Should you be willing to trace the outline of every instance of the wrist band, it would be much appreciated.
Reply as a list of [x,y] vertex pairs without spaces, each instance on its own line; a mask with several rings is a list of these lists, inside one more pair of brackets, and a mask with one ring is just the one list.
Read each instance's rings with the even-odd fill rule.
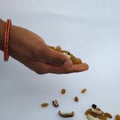
[[4,41],[4,61],[8,61],[9,57],[9,44],[10,30],[11,24],[12,24],[10,19],[8,19],[5,24],[5,28]]

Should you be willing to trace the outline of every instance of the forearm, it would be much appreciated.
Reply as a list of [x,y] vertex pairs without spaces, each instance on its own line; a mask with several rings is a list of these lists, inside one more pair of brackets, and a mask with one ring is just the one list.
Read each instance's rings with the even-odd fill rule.
[[3,50],[3,46],[4,36],[5,22],[1,19],[0,20],[0,50],[4,51]]

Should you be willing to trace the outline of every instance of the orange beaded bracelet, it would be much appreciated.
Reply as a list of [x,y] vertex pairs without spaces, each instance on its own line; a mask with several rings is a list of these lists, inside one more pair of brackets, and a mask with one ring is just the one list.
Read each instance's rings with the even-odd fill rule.
[[12,24],[10,19],[8,19],[5,24],[5,28],[4,41],[4,61],[8,61],[9,57],[9,44],[10,30],[11,24]]

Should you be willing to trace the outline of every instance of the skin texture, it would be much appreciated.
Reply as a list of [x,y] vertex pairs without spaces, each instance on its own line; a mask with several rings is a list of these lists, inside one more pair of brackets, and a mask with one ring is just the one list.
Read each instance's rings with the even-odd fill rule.
[[[29,30],[18,26],[12,25],[10,29],[10,37],[9,48],[9,52],[10,56],[17,60],[26,66],[30,69],[39,74],[51,73],[60,74],[77,72],[81,72],[87,70],[88,70],[88,65],[85,63],[74,65],[72,63],[71,59],[59,52],[55,51],[48,47],[48,46],[42,38],[38,35]],[[4,21],[0,19],[0,50],[4,51],[3,50],[4,30],[5,23]]]

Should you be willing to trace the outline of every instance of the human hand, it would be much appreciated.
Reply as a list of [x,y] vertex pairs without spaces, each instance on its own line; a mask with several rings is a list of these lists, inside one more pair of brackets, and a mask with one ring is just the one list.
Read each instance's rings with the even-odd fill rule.
[[11,56],[17,60],[22,63],[29,68],[39,74],[51,73],[60,74],[64,73],[81,72],[87,70],[88,70],[88,66],[86,63],[78,64],[73,64],[70,58],[69,58],[63,54],[59,52],[55,51],[52,49],[48,47],[48,46],[41,37],[34,33],[24,28],[12,25],[11,27],[10,34],[10,41],[9,46],[10,56]]

